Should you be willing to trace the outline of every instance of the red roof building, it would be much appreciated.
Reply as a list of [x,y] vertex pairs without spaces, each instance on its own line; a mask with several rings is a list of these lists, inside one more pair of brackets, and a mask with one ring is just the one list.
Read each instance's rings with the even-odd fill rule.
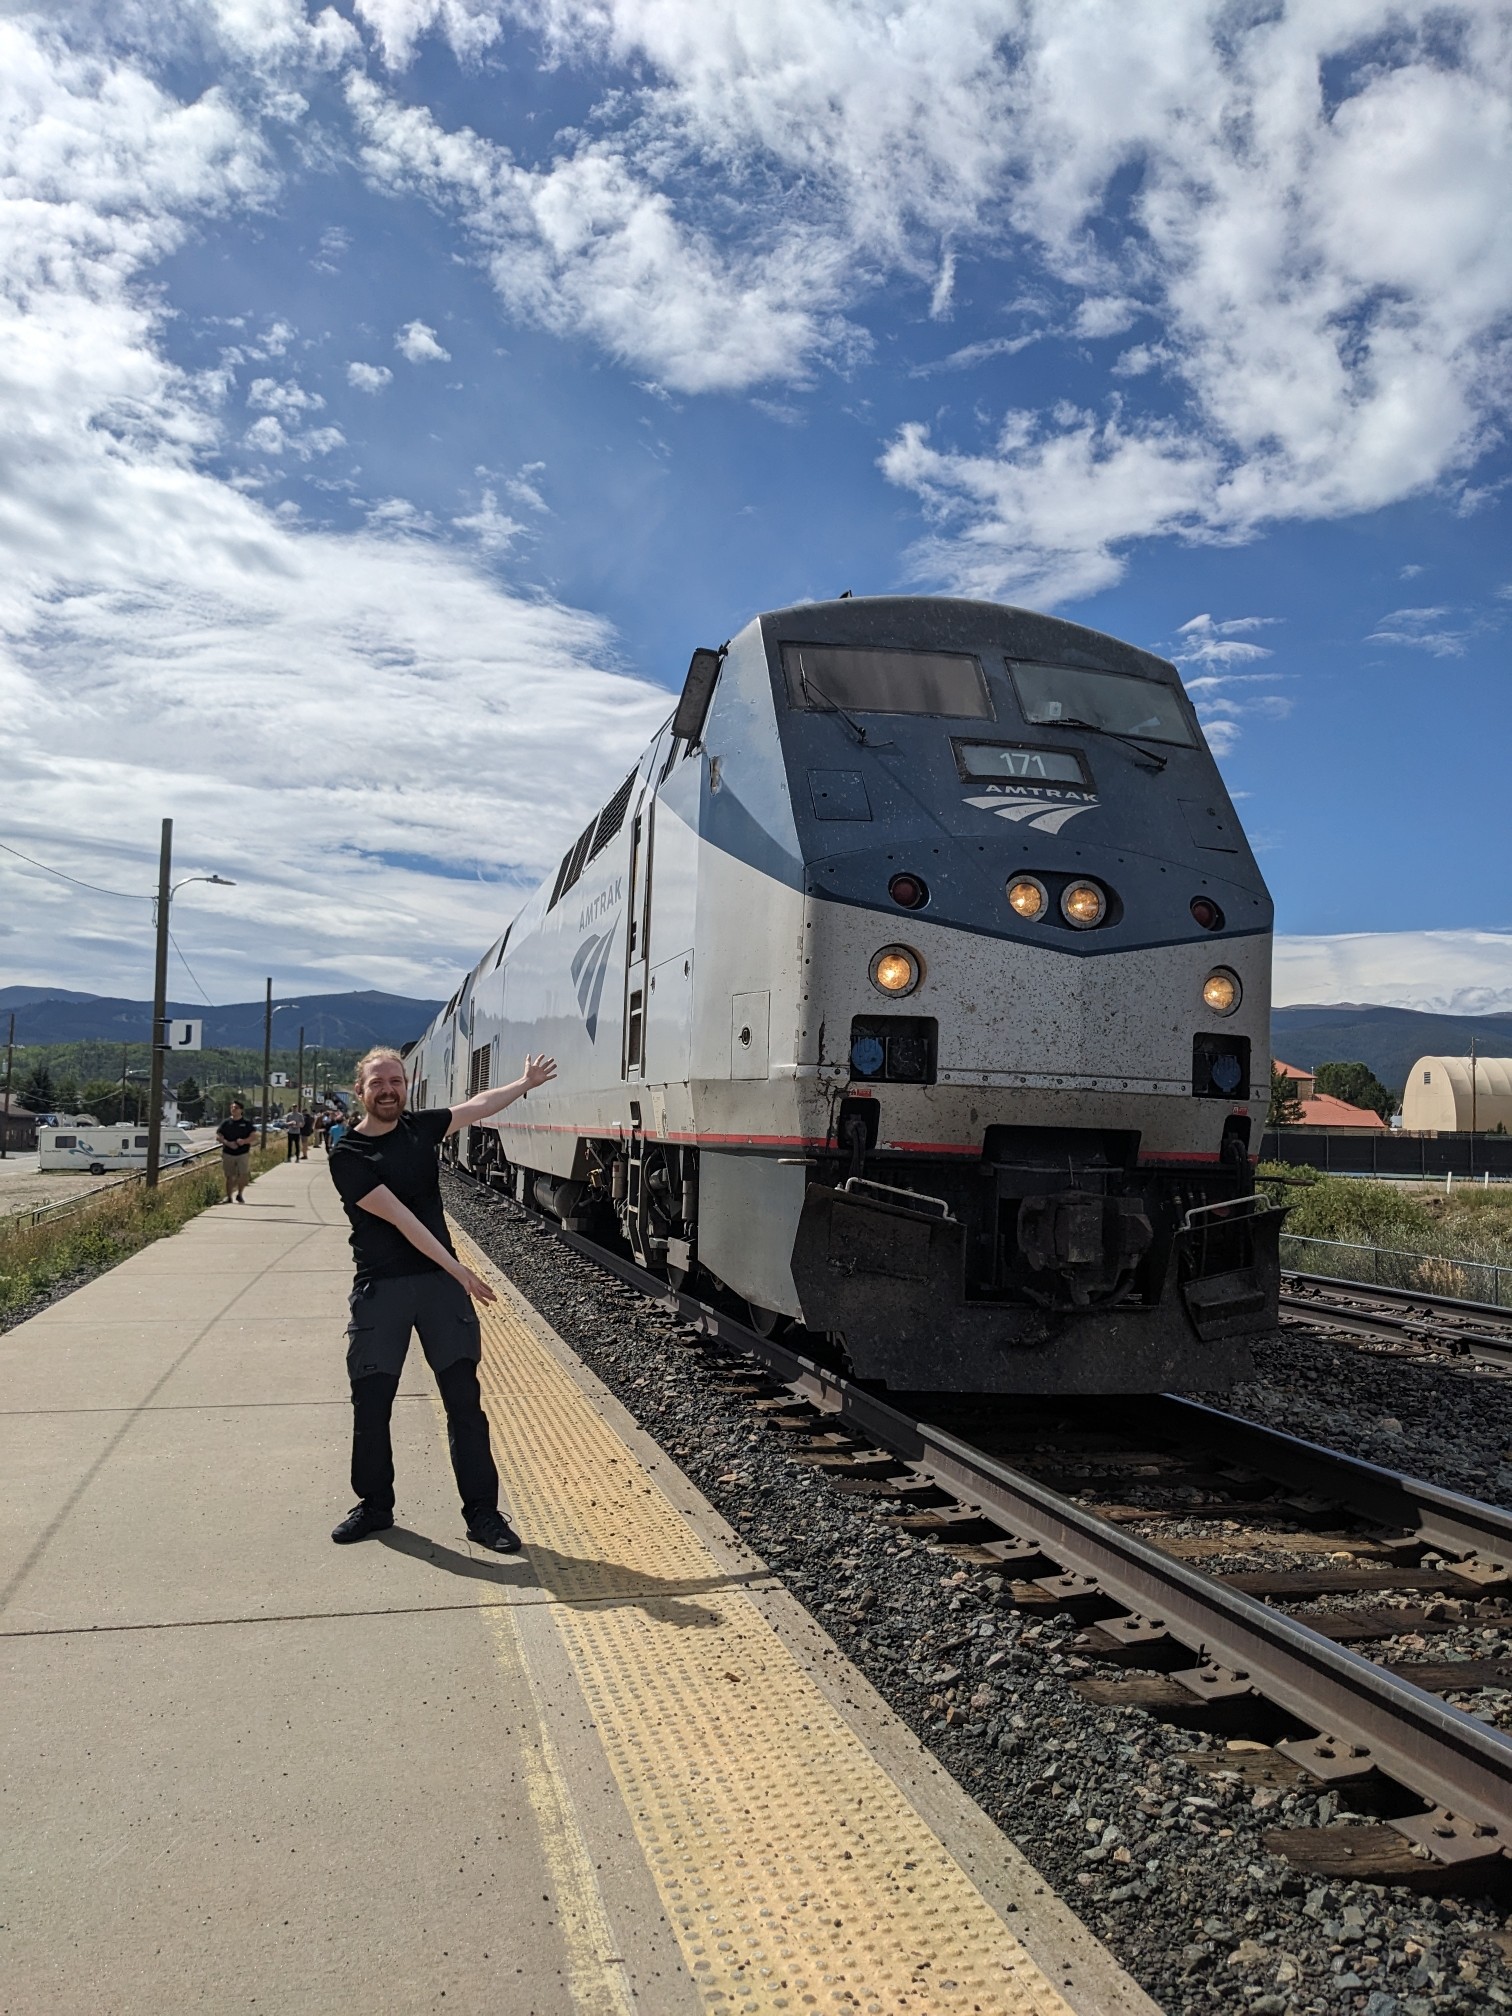
[[1318,1127],[1385,1130],[1386,1124],[1376,1112],[1351,1105],[1329,1095],[1317,1093],[1314,1073],[1275,1059],[1275,1069],[1292,1081],[1302,1109],[1302,1125]]

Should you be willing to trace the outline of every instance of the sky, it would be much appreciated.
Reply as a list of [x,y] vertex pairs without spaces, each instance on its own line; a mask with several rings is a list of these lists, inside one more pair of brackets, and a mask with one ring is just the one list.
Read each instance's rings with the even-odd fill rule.
[[146,996],[160,819],[175,820],[175,875],[198,876],[174,900],[171,993],[220,1001],[357,986],[443,996],[612,789],[669,706],[694,647],[719,644],[760,610],[840,593],[964,593],[1056,612],[1173,658],[1189,686],[1277,903],[1276,999],[1512,1009],[1506,642],[1511,628],[1512,0],[702,0],[82,0],[0,12],[0,974],[3,979]]

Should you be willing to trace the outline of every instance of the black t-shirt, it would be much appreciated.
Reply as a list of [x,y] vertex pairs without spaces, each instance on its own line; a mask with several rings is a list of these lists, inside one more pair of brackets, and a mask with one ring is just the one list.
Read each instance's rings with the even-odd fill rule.
[[450,1108],[405,1113],[391,1132],[373,1137],[348,1129],[330,1154],[330,1172],[351,1224],[351,1244],[358,1280],[390,1278],[440,1270],[435,1262],[421,1253],[397,1228],[360,1207],[360,1200],[379,1187],[386,1187],[397,1200],[406,1206],[450,1253],[454,1252],[446,1226],[439,1184],[438,1148],[450,1125]]
[[256,1130],[254,1124],[244,1118],[228,1118],[217,1128],[217,1136],[225,1152],[235,1155],[248,1154],[250,1150],[250,1141]]

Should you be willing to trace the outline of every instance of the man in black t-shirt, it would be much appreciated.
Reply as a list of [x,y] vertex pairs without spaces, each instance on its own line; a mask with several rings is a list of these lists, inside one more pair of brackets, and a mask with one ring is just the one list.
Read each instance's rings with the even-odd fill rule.
[[365,1116],[331,1148],[329,1167],[350,1225],[356,1277],[350,1304],[347,1364],[355,1413],[351,1481],[360,1501],[331,1533],[337,1543],[349,1543],[393,1526],[394,1487],[390,1416],[411,1334],[417,1331],[446,1408],[451,1456],[469,1538],[501,1554],[519,1551],[520,1540],[498,1509],[498,1481],[477,1382],[481,1332],[471,1302],[496,1300],[493,1289],[457,1259],[449,1237],[440,1193],[437,1151],[445,1137],[465,1126],[480,1124],[556,1074],[553,1059],[528,1056],[522,1078],[453,1107],[406,1113],[407,1081],[398,1052],[380,1047],[359,1061],[355,1085]]
[[230,1105],[228,1117],[218,1127],[216,1136],[222,1150],[222,1172],[226,1190],[225,1203],[242,1203],[250,1165],[251,1140],[255,1132],[254,1125],[245,1119],[241,1102],[233,1101]]

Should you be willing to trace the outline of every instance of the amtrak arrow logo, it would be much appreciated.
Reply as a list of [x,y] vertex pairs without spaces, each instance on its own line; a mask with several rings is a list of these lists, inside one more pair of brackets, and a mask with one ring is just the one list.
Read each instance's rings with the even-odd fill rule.
[[1096,800],[1072,804],[1047,804],[1043,798],[994,795],[969,798],[965,803],[1017,823],[1025,823],[1035,830],[1054,835],[1078,814],[1094,807]]
[[600,935],[586,939],[576,952],[571,965],[571,972],[590,1041],[595,1041],[598,1015],[614,933],[612,927]]

